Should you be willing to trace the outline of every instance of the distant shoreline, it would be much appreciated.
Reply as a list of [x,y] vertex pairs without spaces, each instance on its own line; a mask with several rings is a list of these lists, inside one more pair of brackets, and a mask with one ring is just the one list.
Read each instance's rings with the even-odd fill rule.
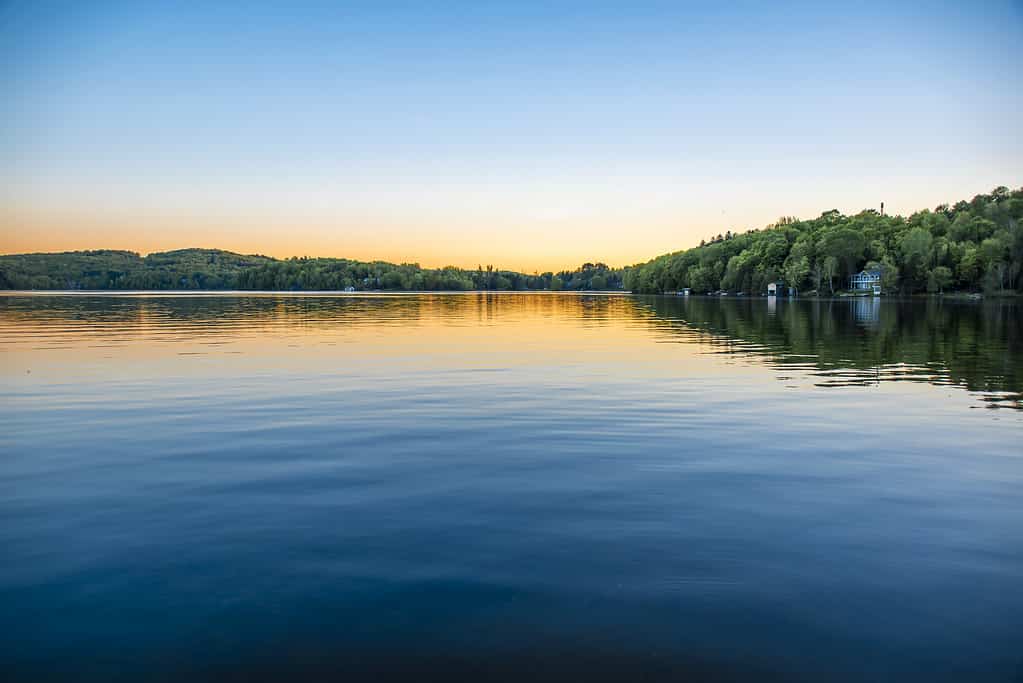
[[69,296],[142,296],[151,295],[184,296],[335,296],[349,297],[370,296],[445,295],[503,294],[523,295],[527,294],[560,295],[570,295],[574,296],[600,294],[621,296],[635,293],[623,290],[428,290],[361,290],[350,292],[339,290],[240,290],[220,289],[194,290],[182,289],[178,290],[162,289],[136,290],[88,289],[38,289],[34,290],[16,289],[0,289],[0,296],[38,295]]
[[613,290],[624,290],[624,269],[588,262],[573,270],[528,274],[480,264],[474,270],[455,267],[425,268],[416,263],[365,262],[340,258],[307,258],[276,259],[259,255],[247,255],[216,249],[191,248],[146,255],[122,250],[102,250],[6,255],[0,256],[0,289],[36,290],[187,291],[382,291]]
[[483,294],[515,295],[614,296],[659,297],[674,299],[714,299],[726,301],[746,300],[783,301],[813,301],[817,302],[871,300],[904,301],[945,300],[961,302],[979,302],[987,300],[1021,299],[1023,295],[1015,292],[988,294],[961,292],[901,294],[869,295],[805,295],[773,297],[761,294],[702,294],[680,295],[669,293],[652,294],[625,290],[457,290],[362,290],[351,292],[336,290],[178,290],[160,289],[138,290],[82,289],[41,289],[35,290],[13,289],[0,289],[0,297],[39,296],[114,297],[274,297],[337,298],[394,297],[433,295],[452,295],[467,296]]
[[424,268],[417,263],[366,262],[342,258],[308,257],[281,259],[198,247],[141,255],[132,251],[106,250],[0,255],[0,289],[27,290],[184,291],[418,292],[477,291],[609,291],[657,294],[684,291],[759,296],[772,292],[813,292],[834,297],[855,295],[872,290],[903,295],[960,296],[1012,296],[1023,292],[1023,190],[1000,187],[971,199],[919,211],[905,218],[869,208],[851,217],[832,209],[809,221],[786,216],[765,228],[719,234],[695,247],[658,256],[650,261],[625,267],[588,262],[573,270],[523,273],[480,263],[475,269],[458,267]]

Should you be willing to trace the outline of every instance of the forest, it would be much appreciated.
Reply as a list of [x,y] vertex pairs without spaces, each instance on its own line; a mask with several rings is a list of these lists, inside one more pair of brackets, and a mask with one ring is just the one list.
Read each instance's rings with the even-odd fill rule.
[[141,256],[131,251],[98,250],[43,254],[0,255],[0,289],[53,290],[228,290],[323,291],[352,289],[362,291],[559,290],[602,290],[623,288],[622,271],[613,269],[602,263],[589,263],[570,271],[528,274],[498,269],[490,265],[468,270],[451,266],[437,269],[422,268],[417,264],[394,264],[381,261],[363,262],[348,259],[299,257],[279,259],[256,255],[243,255],[215,249],[184,249]]
[[917,212],[906,218],[870,209],[848,216],[832,209],[809,221],[785,216],[766,228],[720,234],[693,247],[626,268],[613,268],[603,263],[587,263],[574,270],[528,274],[482,265],[473,270],[454,267],[424,268],[414,263],[365,262],[340,258],[297,257],[282,259],[210,249],[187,249],[149,254],[110,250],[0,256],[0,289],[191,290],[336,290],[377,291],[548,290],[629,290],[639,293],[663,293],[689,288],[696,293],[721,292],[763,294],[770,282],[780,282],[804,295],[834,295],[847,288],[849,276],[863,269],[880,271],[883,292],[894,294],[961,292],[1016,293],[1023,288],[1023,190],[1000,187],[972,199]]
[[697,247],[664,255],[625,270],[625,288],[639,293],[658,293],[690,288],[694,293],[723,292],[761,294],[770,282],[782,282],[801,293],[830,295],[846,289],[849,276],[863,269],[880,270],[883,292],[905,294],[954,291],[998,293],[1017,292],[1023,287],[1021,272],[1023,265],[1023,189],[996,188],[989,194],[976,195],[973,199],[917,212],[905,218],[869,209],[848,217],[833,209],[810,221],[786,217],[763,229],[721,234]]

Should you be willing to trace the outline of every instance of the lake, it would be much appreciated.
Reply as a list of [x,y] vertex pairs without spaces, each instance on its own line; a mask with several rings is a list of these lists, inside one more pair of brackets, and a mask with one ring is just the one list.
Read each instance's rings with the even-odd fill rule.
[[426,670],[438,679],[1017,680],[1023,673],[1023,310],[1013,303],[870,299],[828,301],[535,293],[367,295],[6,294],[0,296],[3,400],[0,425],[0,676],[8,680],[346,679],[414,678]]

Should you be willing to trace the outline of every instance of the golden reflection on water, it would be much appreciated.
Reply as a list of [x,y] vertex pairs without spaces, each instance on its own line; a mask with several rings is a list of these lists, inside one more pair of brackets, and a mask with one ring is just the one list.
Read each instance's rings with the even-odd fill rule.
[[180,375],[226,376],[275,368],[298,372],[382,372],[451,369],[502,370],[545,366],[553,372],[574,368],[590,374],[675,377],[740,374],[749,382],[781,382],[785,388],[868,386],[905,381],[966,387],[988,405],[1021,408],[1021,373],[1018,346],[1021,336],[1016,310],[964,305],[935,308],[929,303],[864,300],[826,302],[716,299],[561,293],[474,293],[452,294],[69,294],[10,294],[0,297],[0,348],[7,381],[67,381],[77,376]]

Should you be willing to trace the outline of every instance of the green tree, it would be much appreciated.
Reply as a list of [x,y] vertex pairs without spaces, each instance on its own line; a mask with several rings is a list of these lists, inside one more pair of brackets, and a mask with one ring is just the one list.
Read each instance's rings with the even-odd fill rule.
[[833,295],[834,292],[834,278],[839,274],[839,262],[836,256],[827,256],[823,262],[823,270],[824,276],[828,281],[830,290]]
[[900,245],[904,268],[904,277],[909,278],[914,288],[919,288],[920,283],[926,282],[931,255],[931,249],[933,242],[933,238],[929,232],[922,228],[914,228],[903,236]]
[[855,272],[857,263],[862,259],[866,241],[861,233],[851,228],[839,228],[824,234],[819,247],[820,252],[826,257],[834,257],[844,268],[844,274],[849,275]]
[[953,279],[953,274],[950,268],[943,266],[937,266],[929,273],[928,291],[936,291],[940,293],[952,283]]
[[800,289],[805,281],[810,272],[809,259],[805,256],[794,257],[791,256],[787,259],[784,272],[786,281],[793,288]]

